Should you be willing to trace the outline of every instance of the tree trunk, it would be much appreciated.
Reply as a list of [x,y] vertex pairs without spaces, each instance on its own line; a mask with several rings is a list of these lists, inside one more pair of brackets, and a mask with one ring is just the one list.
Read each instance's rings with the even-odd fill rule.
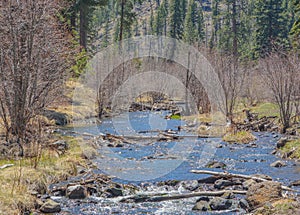
[[87,48],[87,37],[88,23],[87,18],[88,6],[84,3],[83,2],[80,6],[80,46],[84,49],[86,50]]

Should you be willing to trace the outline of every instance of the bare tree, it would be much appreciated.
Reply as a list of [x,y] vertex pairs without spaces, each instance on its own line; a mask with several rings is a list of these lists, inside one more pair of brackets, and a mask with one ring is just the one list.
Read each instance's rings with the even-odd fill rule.
[[282,123],[283,127],[282,132],[285,133],[290,126],[293,114],[300,114],[296,113],[299,103],[299,93],[300,71],[299,57],[296,53],[291,53],[287,54],[280,51],[275,52],[277,53],[272,53],[265,58],[260,60],[259,64],[261,71],[262,78],[269,87],[271,89],[272,95],[276,102],[279,107],[280,113],[280,119]]
[[225,110],[223,110],[229,120],[232,122],[234,109],[236,105],[237,99],[240,93],[244,83],[245,78],[248,72],[247,68],[243,66],[238,63],[235,56],[225,55],[215,52],[209,54],[209,58],[215,70],[218,75],[219,80],[222,85],[224,91],[225,99]]
[[24,1],[6,0],[0,1],[0,102],[0,113],[1,121],[6,131],[7,140],[17,142],[23,151],[23,145],[26,139],[26,131],[31,120],[42,112],[44,108],[60,95],[61,86],[64,80],[64,72],[68,66],[69,46],[64,24],[60,22],[57,17],[61,8],[61,1],[55,0],[28,0]]

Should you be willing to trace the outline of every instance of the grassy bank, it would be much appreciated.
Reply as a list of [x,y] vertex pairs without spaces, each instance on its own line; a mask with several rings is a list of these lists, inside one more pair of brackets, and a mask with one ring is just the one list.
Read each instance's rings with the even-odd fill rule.
[[223,141],[231,143],[249,143],[256,140],[256,137],[249,131],[238,131],[234,133],[230,132],[226,133],[223,137]]
[[282,150],[280,151],[287,153],[289,156],[289,158],[296,159],[300,159],[300,137],[299,139],[287,142],[285,146],[279,150]]
[[44,149],[40,159],[36,168],[34,168],[34,158],[28,158],[15,161],[9,160],[0,160],[0,166],[7,164],[14,164],[14,166],[3,169],[0,169],[0,214],[20,214],[23,212],[34,208],[35,201],[37,193],[44,194],[46,191],[49,184],[67,179],[69,176],[77,174],[77,166],[87,167],[87,162],[84,158],[78,139],[67,137],[62,137],[69,144],[69,149],[63,155],[59,156],[56,151],[49,149]]

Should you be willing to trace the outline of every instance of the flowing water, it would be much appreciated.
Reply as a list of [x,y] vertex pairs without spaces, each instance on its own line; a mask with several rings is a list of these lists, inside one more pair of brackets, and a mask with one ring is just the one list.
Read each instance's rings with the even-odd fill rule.
[[[117,176],[114,180],[119,183],[140,185],[146,183],[150,184],[144,192],[153,192],[164,191],[165,188],[151,185],[156,182],[171,180],[195,180],[208,177],[208,175],[199,175],[191,173],[190,170],[195,169],[200,169],[218,171],[223,170],[204,168],[208,161],[215,161],[222,162],[226,164],[225,170],[234,173],[239,173],[248,175],[255,174],[265,174],[270,176],[275,180],[279,181],[287,185],[291,182],[299,179],[300,165],[293,161],[285,161],[287,166],[280,168],[269,167],[271,163],[280,159],[271,153],[275,148],[280,135],[273,133],[254,133],[258,140],[251,144],[230,144],[222,142],[220,138],[199,138],[189,137],[176,141],[159,142],[144,140],[135,144],[126,144],[122,147],[110,148],[109,152],[102,148],[104,155],[107,151],[106,159],[99,162],[96,158],[95,162],[99,168],[96,172],[112,173]],[[201,212],[196,212],[191,210],[198,198],[151,203],[147,202],[143,203],[119,203],[117,198],[106,199],[104,198],[90,197],[85,200],[70,200],[58,197],[63,206],[62,214],[198,214]],[[151,131],[156,129],[165,130],[171,129],[175,130],[180,126],[186,125],[184,121],[172,119],[168,120],[164,119],[165,113],[143,112],[131,112],[131,113],[118,116],[113,119],[106,119],[99,125],[93,125],[81,126],[76,128],[76,135],[87,133],[95,135],[99,135],[99,133],[124,134],[130,135],[137,134],[142,131]],[[114,164],[117,158],[134,162],[129,164],[131,168],[122,163],[118,163]],[[192,135],[185,131],[179,131],[177,135]],[[150,136],[156,134],[151,132],[142,134]],[[146,171],[142,172],[144,166],[150,167]],[[238,212],[229,212],[226,214],[238,214]],[[178,192],[178,190],[169,191],[167,192]],[[110,164],[105,167],[104,162]],[[110,156],[115,153],[118,156]],[[65,130],[67,135],[69,130]],[[142,162],[141,166],[137,165]]]

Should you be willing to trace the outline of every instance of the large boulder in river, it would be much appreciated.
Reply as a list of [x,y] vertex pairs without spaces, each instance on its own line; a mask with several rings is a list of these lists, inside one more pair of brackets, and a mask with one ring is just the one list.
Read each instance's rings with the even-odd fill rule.
[[81,185],[76,185],[72,186],[69,186],[67,189],[66,193],[67,197],[69,197],[71,199],[83,199],[87,196],[87,192],[85,187]]
[[264,181],[266,182],[262,182],[251,185],[248,190],[247,195],[247,200],[248,202],[251,207],[255,207],[266,203],[279,198],[282,197],[282,191],[281,184],[278,182],[268,181]]
[[44,213],[57,213],[61,211],[61,207],[60,204],[50,199],[49,199],[41,206],[40,211]]

